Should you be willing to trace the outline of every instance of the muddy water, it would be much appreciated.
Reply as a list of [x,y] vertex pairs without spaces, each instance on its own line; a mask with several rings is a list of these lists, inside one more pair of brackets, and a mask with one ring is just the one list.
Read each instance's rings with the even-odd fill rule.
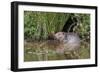
[[[64,51],[63,48],[63,44],[58,41],[54,40],[47,40],[43,41],[37,41],[29,42],[25,42],[24,47],[24,61],[26,62],[35,61],[39,61],[54,60],[63,60],[78,59],[85,59],[90,58],[90,50],[89,47],[90,49],[89,45],[88,47],[89,43],[88,44],[84,44],[82,43],[79,50],[71,51]],[[62,51],[62,53],[57,52],[59,51]]]

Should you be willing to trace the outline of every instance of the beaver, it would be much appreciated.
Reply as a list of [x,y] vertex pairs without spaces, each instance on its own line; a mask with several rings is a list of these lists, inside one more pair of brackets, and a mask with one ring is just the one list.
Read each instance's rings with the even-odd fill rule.
[[[57,32],[54,36],[56,40],[58,40],[63,43],[61,50],[63,49],[63,51],[72,51],[78,49],[80,46],[80,39],[77,33],[71,32],[68,33],[64,32]],[[60,49],[59,47],[58,51]]]

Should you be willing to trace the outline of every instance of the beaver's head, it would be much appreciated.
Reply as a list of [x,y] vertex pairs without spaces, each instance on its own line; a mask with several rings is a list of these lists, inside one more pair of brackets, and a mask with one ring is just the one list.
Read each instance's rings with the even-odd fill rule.
[[63,32],[57,32],[54,36],[56,40],[63,41],[65,37],[65,33]]

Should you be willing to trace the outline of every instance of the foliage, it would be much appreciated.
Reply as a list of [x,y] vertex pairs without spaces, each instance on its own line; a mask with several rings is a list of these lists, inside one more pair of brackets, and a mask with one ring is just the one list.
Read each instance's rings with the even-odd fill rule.
[[[57,13],[53,12],[55,13],[51,12],[39,12],[25,11],[24,14],[24,29],[25,27],[24,32],[25,39],[31,39],[36,40],[43,39],[47,39],[47,38],[50,33],[54,33],[62,30],[65,23],[69,17],[70,16],[73,14],[71,13]],[[80,34],[80,36],[84,38],[85,35],[88,34],[89,34],[90,28],[90,15],[88,14],[74,14],[74,16],[71,16],[74,17],[75,15],[78,16],[79,18],[79,24],[77,25],[75,30],[74,31]]]
[[82,39],[86,39],[90,40],[90,14],[79,14],[78,16],[80,17],[79,21],[78,26],[75,30],[78,34],[79,32],[79,34]]
[[24,29],[25,27],[24,31],[24,35],[26,39],[29,38],[37,40],[40,39],[46,39],[48,36],[48,34],[53,33],[59,31],[61,31],[64,25],[68,18],[69,14],[62,13],[58,13],[46,12],[37,12],[25,11],[24,14],[25,12],[24,17]]

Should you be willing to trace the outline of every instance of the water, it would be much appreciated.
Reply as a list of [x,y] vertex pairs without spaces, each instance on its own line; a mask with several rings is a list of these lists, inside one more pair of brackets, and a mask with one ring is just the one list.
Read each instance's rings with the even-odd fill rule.
[[90,48],[89,43],[87,44],[81,43],[81,45],[79,49],[78,50],[70,51],[64,51],[61,53],[57,52],[58,49],[60,48],[60,49],[60,51],[64,50],[62,49],[60,47],[63,47],[63,44],[58,41],[54,40],[45,40],[43,41],[37,41],[29,42],[25,42],[24,47],[24,61],[26,62],[35,61],[39,61],[54,60],[66,60],[81,59],[85,59],[90,58]]

